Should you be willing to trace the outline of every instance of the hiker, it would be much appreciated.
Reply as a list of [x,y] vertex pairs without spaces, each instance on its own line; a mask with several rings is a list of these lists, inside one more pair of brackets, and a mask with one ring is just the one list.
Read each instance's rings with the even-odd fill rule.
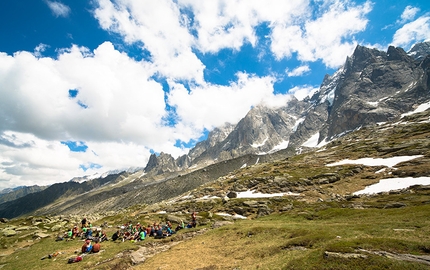
[[81,252],[84,253],[89,253],[92,249],[92,247],[91,240],[87,239],[84,243],[81,249]]
[[196,213],[194,210],[191,216],[192,218],[192,227],[195,228],[196,226]]
[[185,224],[184,224],[183,220],[180,220],[180,222],[176,228],[175,231],[178,231],[185,228]]
[[92,234],[93,232],[91,228],[87,228],[85,235],[85,239],[87,239],[92,238]]
[[164,236],[161,226],[158,226],[156,229],[156,235],[153,237],[156,239],[160,239],[165,238],[165,234]]
[[152,229],[150,224],[149,223],[146,229],[146,235],[148,236],[152,236],[151,233]]
[[72,238],[74,239],[79,236],[79,230],[77,226],[74,226],[73,230],[72,231]]
[[84,239],[86,238],[87,232],[87,228],[84,226],[82,229],[81,238]]
[[102,231],[101,234],[100,238],[100,242],[107,241],[108,241],[108,238],[105,231]]
[[96,240],[94,245],[92,247],[91,252],[93,253],[97,253],[99,252],[101,247],[99,242],[100,241]]
[[142,229],[141,229],[139,234],[138,241],[141,241],[145,240],[146,234],[146,230]]
[[118,230],[113,234],[112,239],[114,241],[116,241],[120,236],[120,231]]
[[84,229],[82,228],[86,227],[87,219],[85,218],[83,218],[81,222],[81,228]]
[[73,233],[72,229],[69,229],[67,233],[66,238],[71,239],[72,239],[73,235]]

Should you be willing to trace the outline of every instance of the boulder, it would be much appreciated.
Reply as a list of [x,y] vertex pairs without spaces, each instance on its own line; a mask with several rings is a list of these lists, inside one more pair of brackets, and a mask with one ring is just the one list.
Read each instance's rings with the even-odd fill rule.
[[7,223],[9,220],[6,218],[0,218],[0,222],[3,223]]
[[212,226],[212,228],[217,228],[228,225],[234,224],[234,222],[228,221],[216,221]]
[[41,232],[36,232],[33,237],[34,238],[46,238],[50,236],[51,235]]
[[59,225],[54,225],[51,229],[51,231],[55,232],[53,231],[58,231],[62,229],[64,227],[62,225],[58,224]]
[[260,204],[256,201],[244,201],[243,204],[244,205],[248,207],[258,207],[258,204]]
[[18,233],[14,230],[10,229],[6,229],[2,231],[3,235],[7,237],[13,236],[17,234]]
[[229,191],[231,192],[228,192],[227,197],[230,198],[237,198],[237,193],[233,191]]
[[405,204],[401,202],[392,202],[394,203],[389,203],[384,206],[385,209],[394,208],[401,208],[406,207],[406,204]]
[[177,223],[181,223],[181,222],[183,219],[179,217],[172,215],[168,214],[170,215],[167,215],[166,220],[172,222]]
[[15,229],[15,231],[19,231],[28,230],[31,228],[28,226],[21,226],[23,227],[19,227]]

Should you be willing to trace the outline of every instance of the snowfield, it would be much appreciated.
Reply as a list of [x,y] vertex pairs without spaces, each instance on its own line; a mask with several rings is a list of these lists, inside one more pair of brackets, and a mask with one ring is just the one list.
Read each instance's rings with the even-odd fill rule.
[[[430,185],[430,177],[419,177],[417,178],[408,177],[404,178],[396,178],[382,179],[377,183],[373,185],[368,186],[363,190],[353,193],[354,195],[369,194],[375,194],[381,192],[387,192],[389,191],[407,188],[414,185]],[[328,166],[336,166],[348,164],[358,164],[368,166],[386,166],[392,168],[396,166],[399,163],[412,160],[418,158],[422,157],[424,155],[415,155],[413,156],[400,156],[388,158],[364,158],[356,160],[350,160],[348,159],[325,165]]]

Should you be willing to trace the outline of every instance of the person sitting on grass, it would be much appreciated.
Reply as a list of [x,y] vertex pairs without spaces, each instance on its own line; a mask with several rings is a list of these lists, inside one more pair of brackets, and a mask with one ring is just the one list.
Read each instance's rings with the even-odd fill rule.
[[87,232],[87,228],[85,227],[82,228],[81,238],[84,239],[86,238]]
[[89,253],[92,249],[92,247],[91,240],[89,240],[87,239],[84,243],[81,249],[81,252],[84,253]]
[[119,230],[118,230],[113,234],[112,239],[114,241],[115,241],[120,238],[121,234]]
[[72,231],[72,238],[74,239],[79,236],[79,230],[77,226],[74,226],[73,230]]
[[96,240],[94,246],[93,244],[91,252],[93,253],[97,253],[99,252],[101,248],[100,244],[98,240]]
[[145,240],[146,234],[146,230],[145,230],[141,228],[141,229],[139,233],[138,241],[142,241]]
[[100,238],[100,242],[107,241],[108,241],[108,238],[105,231],[102,231],[101,234]]
[[185,224],[184,223],[182,219],[176,228],[175,231],[178,231],[185,228]]
[[72,229],[69,229],[67,233],[66,238],[69,238],[66,240],[71,240],[73,237],[73,233]]

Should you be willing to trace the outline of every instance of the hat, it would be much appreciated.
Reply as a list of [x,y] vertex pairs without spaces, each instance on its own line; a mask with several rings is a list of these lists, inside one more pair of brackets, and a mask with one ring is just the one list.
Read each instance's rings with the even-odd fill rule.
[[91,240],[87,239],[86,242],[87,244],[91,243]]

